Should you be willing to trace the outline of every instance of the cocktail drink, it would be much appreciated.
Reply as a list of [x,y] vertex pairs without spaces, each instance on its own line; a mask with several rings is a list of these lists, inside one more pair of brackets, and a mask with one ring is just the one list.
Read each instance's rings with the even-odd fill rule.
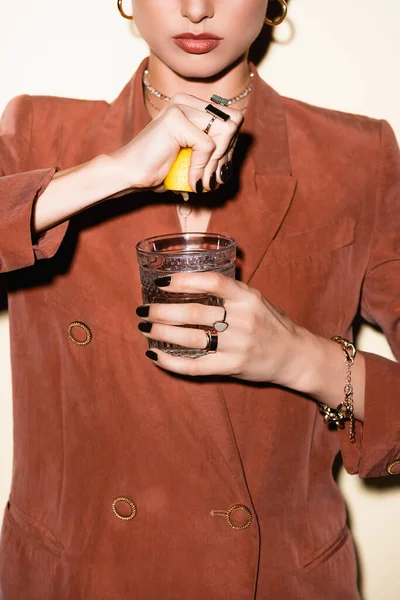
[[[223,306],[223,299],[217,297],[210,294],[175,294],[159,288],[154,284],[154,279],[180,272],[202,272],[213,271],[221,273],[229,277],[235,278],[236,243],[234,239],[226,235],[214,233],[176,233],[145,239],[138,243],[136,248],[142,286],[142,296],[144,304],[159,303],[198,303],[217,306]],[[163,350],[177,356],[196,358],[205,354],[203,349],[191,349],[149,339],[149,347]],[[198,328],[204,327],[189,325]]]

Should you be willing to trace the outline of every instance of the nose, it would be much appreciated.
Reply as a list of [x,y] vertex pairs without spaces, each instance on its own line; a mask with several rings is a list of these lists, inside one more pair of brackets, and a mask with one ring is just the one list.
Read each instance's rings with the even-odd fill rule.
[[199,23],[205,19],[214,17],[214,0],[182,0],[181,5],[181,12],[182,16],[187,18],[193,23]]

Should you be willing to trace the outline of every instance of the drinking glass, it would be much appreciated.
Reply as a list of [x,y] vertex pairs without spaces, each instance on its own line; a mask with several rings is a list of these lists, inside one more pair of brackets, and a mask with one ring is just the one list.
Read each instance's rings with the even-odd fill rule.
[[[218,272],[234,279],[235,273],[236,243],[234,239],[226,235],[215,233],[175,233],[149,238],[139,242],[136,247],[142,287],[143,304],[160,303],[198,303],[216,306],[223,306],[223,299],[210,294],[171,293],[154,285],[154,279],[180,272]],[[191,349],[172,344],[149,339],[149,348],[156,348],[177,356],[195,358],[206,354],[204,349]],[[202,329],[209,329],[209,327],[197,325],[186,325]]]

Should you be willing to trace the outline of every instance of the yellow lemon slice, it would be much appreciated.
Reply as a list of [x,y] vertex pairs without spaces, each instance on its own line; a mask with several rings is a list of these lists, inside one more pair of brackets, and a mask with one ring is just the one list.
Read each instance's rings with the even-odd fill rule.
[[164,186],[166,190],[170,190],[176,192],[193,192],[189,184],[188,177],[192,152],[192,148],[182,148],[179,152],[176,159],[164,181]]

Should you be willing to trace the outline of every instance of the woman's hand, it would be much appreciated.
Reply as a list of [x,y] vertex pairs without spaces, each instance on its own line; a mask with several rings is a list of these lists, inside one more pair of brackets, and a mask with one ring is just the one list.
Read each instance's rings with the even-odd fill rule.
[[137,136],[127,145],[111,155],[115,162],[116,171],[121,179],[121,189],[159,189],[181,148],[188,147],[193,149],[189,174],[190,187],[195,190],[200,180],[205,190],[213,187],[212,177],[215,173],[215,181],[218,185],[224,183],[221,173],[221,168],[232,160],[233,152],[239,129],[243,121],[242,113],[229,107],[218,107],[231,118],[226,121],[215,119],[207,135],[204,131],[212,116],[204,110],[208,103],[187,94],[176,94],[168,103],[164,110]]
[[[254,382],[267,382],[277,384],[309,395],[333,408],[337,407],[343,400],[346,369],[342,349],[337,343],[312,333],[294,322],[270,302],[256,289],[217,273],[180,273],[172,276],[167,292],[202,294],[207,293],[224,299],[224,308],[193,303],[179,304],[153,304],[138,309],[139,316],[149,313],[139,326],[145,336],[156,340],[193,348],[206,348],[208,340],[204,330],[178,326],[183,325],[201,325],[211,329],[216,321],[222,321],[225,308],[228,328],[218,335],[218,346],[216,354],[208,354],[196,359],[175,357],[159,350],[152,351],[150,355],[159,367],[174,372],[190,376],[223,375]],[[352,369],[352,378],[354,390],[354,412],[358,420],[364,419],[365,382],[365,361],[362,353],[358,353]]]
[[[178,154],[181,147],[189,147],[193,149],[189,174],[189,183],[193,190],[202,188],[209,190],[226,181],[226,176],[232,170],[227,166],[231,160],[239,129],[243,121],[242,113],[229,107],[220,107],[231,118],[226,121],[215,119],[207,135],[204,131],[210,123],[211,115],[204,110],[208,103],[189,95],[179,94],[171,99],[165,109],[137,136],[128,144],[110,155],[100,155],[86,163],[56,173],[48,186],[35,202],[32,221],[32,230],[34,234],[40,233],[103,200],[114,198],[143,189],[164,190],[162,184]],[[221,175],[221,170],[224,165],[225,177]]]
[[[168,286],[168,292],[208,293],[224,299],[224,308],[193,303],[179,304],[151,304],[145,326],[139,324],[139,329],[151,330],[142,334],[152,339],[193,348],[206,348],[207,338],[204,330],[178,326],[181,325],[200,325],[212,328],[214,322],[222,320],[226,308],[228,329],[218,334],[218,349],[216,353],[203,356],[196,359],[175,357],[160,350],[156,351],[158,366],[173,372],[194,376],[201,375],[226,375],[254,382],[272,382],[292,388],[303,373],[305,348],[303,345],[305,338],[312,335],[297,325],[278,309],[268,302],[259,291],[240,282],[216,273],[180,273],[172,276],[171,282]],[[147,311],[138,309],[139,316]]]

